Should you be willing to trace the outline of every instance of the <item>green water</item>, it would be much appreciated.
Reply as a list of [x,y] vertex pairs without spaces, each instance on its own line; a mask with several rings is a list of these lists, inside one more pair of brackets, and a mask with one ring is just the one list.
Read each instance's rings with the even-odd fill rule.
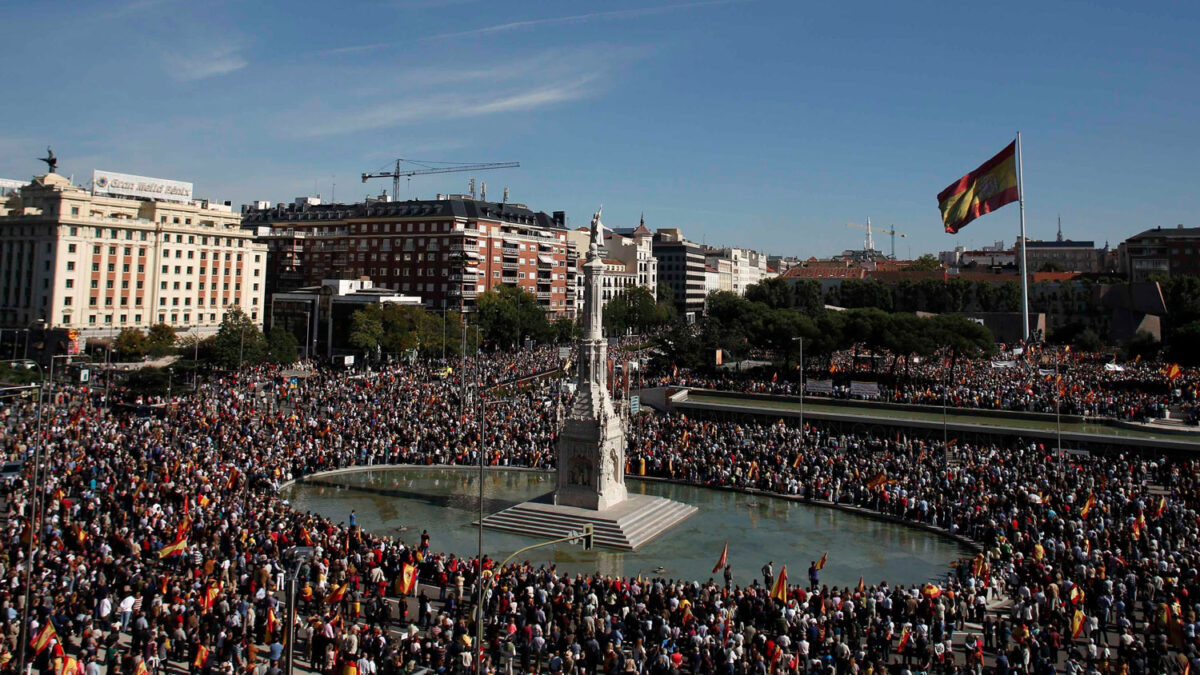
[[[553,563],[563,572],[634,576],[653,573],[672,578],[707,580],[727,540],[735,583],[746,584],[757,578],[763,564],[773,560],[777,574],[786,563],[792,582],[805,582],[809,563],[828,551],[828,563],[820,578],[822,584],[855,585],[861,576],[869,583],[885,580],[893,584],[919,583],[945,576],[950,562],[971,553],[949,538],[847,512],[776,498],[648,481],[629,480],[629,492],[666,497],[698,506],[699,513],[636,552],[601,550],[585,552],[570,544],[532,552],[525,558],[536,564]],[[313,512],[347,523],[352,508],[363,529],[418,544],[422,528],[430,531],[434,550],[474,556],[477,547],[478,475],[474,469],[415,468],[366,471],[331,475],[285,488],[283,495],[296,510]],[[490,469],[485,480],[485,510],[490,513],[554,490],[554,477],[549,473]],[[538,540],[498,531],[484,530],[484,554],[499,559]]]

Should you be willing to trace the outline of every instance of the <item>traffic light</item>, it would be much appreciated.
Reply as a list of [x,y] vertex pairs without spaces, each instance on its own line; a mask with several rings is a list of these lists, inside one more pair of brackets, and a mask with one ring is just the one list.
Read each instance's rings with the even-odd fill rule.
[[589,551],[593,549],[594,541],[594,529],[593,524],[589,523],[584,525],[582,538],[583,548],[584,551]]

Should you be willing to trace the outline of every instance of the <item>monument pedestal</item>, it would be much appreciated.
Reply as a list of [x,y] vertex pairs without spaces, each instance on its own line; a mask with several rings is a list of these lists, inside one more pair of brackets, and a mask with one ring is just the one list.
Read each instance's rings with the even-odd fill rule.
[[660,497],[644,495],[630,495],[626,499],[607,509],[597,510],[554,504],[552,492],[540,498],[519,504],[484,518],[483,525],[489,528],[547,539],[565,537],[572,531],[581,532],[584,524],[591,523],[594,528],[594,545],[630,551],[635,550],[696,513],[698,509],[694,506]]

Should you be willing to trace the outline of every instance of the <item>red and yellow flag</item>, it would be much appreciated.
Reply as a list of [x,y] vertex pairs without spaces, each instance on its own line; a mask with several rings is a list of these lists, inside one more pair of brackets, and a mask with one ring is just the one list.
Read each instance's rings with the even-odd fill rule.
[[1156,508],[1154,515],[1155,518],[1160,518],[1163,514],[1165,510],[1166,506],[1166,502],[1165,497],[1161,497]]
[[951,184],[937,196],[946,232],[953,234],[975,219],[1019,199],[1016,159],[1016,141],[973,171]]
[[787,568],[785,564],[781,570],[770,593],[770,597],[781,602],[786,602],[788,591],[788,583]]
[[715,574],[725,567],[728,561],[728,541],[726,541],[722,552],[717,562],[712,571],[713,574]]
[[327,604],[331,604],[341,602],[348,589],[348,583],[344,583],[339,587],[335,588],[326,596],[325,601]]
[[135,675],[148,675],[148,670],[144,660],[139,660],[135,670]]
[[186,534],[179,537],[172,543],[163,547],[159,552],[160,559],[181,553],[187,548],[187,537]]
[[902,629],[899,640],[897,651],[902,653],[909,641],[911,636],[911,632],[909,626],[905,625]]
[[35,655],[39,654],[47,648],[51,641],[57,639],[57,634],[51,623],[48,621],[35,636],[30,643]]
[[825,567],[827,560],[827,552],[822,554],[821,558],[816,562],[815,567],[816,570],[821,570]]
[[1079,638],[1082,633],[1085,623],[1086,618],[1083,612],[1077,609],[1075,611],[1071,621],[1071,630],[1072,638],[1075,639]]
[[195,668],[203,668],[209,657],[209,650],[205,645],[200,645],[197,650],[195,657],[192,664]]
[[1085,519],[1087,518],[1090,511],[1095,504],[1095,500],[1094,495],[1090,494],[1088,498],[1084,504],[1080,512],[1080,516]]
[[1174,363],[1169,366],[1166,373],[1167,377],[1171,382],[1178,378],[1182,375],[1182,370],[1178,363]]
[[418,576],[417,571],[417,567],[406,563],[402,568],[402,577],[401,592],[405,595],[411,595],[416,585]]

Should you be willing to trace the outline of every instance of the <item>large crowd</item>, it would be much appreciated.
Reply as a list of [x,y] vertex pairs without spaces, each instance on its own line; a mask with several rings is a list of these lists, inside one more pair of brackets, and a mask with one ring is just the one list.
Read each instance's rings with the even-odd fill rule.
[[[878,395],[870,397],[887,402],[941,406],[945,403],[953,408],[1002,410],[1149,422],[1169,415],[1195,422],[1200,401],[1200,368],[1180,368],[1178,374],[1171,374],[1172,363],[1134,360],[1118,364],[1109,355],[1063,352],[1057,355],[1037,348],[1017,354],[1003,353],[993,358],[937,358],[922,360],[895,355],[840,352],[819,365],[808,362],[805,375],[812,396],[812,381],[828,381],[831,389],[814,395],[846,399],[866,396],[850,387],[853,380],[878,384]],[[676,368],[658,374],[654,381],[723,390],[748,391],[796,396],[800,391],[799,372],[725,370],[718,376]]]
[[[437,550],[437,531],[400,540],[292,509],[275,494],[280,483],[318,471],[356,465],[477,463],[483,446],[489,465],[549,467],[568,393],[557,379],[531,380],[506,406],[474,406],[462,397],[462,379],[482,369],[490,386],[555,366],[558,354],[548,350],[536,355],[500,356],[464,364],[410,364],[356,377],[320,370],[295,378],[265,367],[206,383],[152,416],[112,411],[88,389],[58,388],[39,422],[32,401],[12,401],[1,411],[0,445],[6,458],[26,458],[41,428],[45,477],[34,491],[32,469],[3,487],[6,545],[0,552],[1,672],[13,672],[23,652],[44,675],[155,675],[170,668],[200,675],[238,672],[281,675],[292,649],[298,665],[330,675],[471,672],[479,658],[489,672],[613,673],[920,673],[995,672],[1181,673],[1197,666],[1200,538],[1199,463],[1189,460],[1122,455],[1056,458],[1039,446],[1017,443],[993,447],[831,433],[821,428],[698,420],[676,415],[640,415],[629,430],[629,471],[702,485],[755,489],[876,511],[883,516],[945,529],[977,542],[981,551],[938,587],[866,583],[857,588],[829,587],[796,577],[787,588],[774,588],[769,579],[637,579],[561,574],[552,569],[459,558]],[[294,565],[298,568],[295,638],[287,639],[286,591]],[[475,645],[475,590],[484,579],[484,642]],[[296,546],[314,547],[303,561],[287,557]],[[403,597],[413,569],[419,585]]]

